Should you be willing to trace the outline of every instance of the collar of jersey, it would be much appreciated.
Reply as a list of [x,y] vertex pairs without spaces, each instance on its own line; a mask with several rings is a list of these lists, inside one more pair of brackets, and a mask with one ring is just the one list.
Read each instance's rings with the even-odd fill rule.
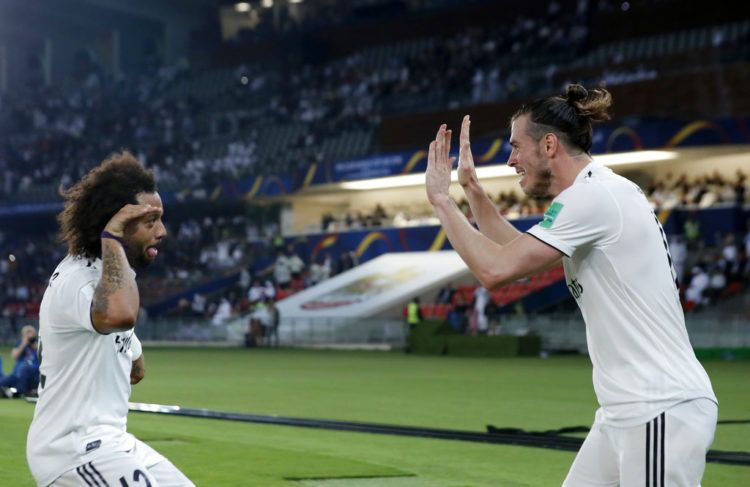
[[574,184],[581,182],[587,177],[589,176],[589,173],[592,173],[597,170],[600,166],[594,161],[592,161],[581,170],[574,180]]

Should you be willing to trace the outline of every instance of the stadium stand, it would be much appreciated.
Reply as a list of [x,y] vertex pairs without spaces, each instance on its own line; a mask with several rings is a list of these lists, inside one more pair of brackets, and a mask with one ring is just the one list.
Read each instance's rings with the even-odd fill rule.
[[[140,157],[157,171],[163,187],[207,186],[249,174],[288,173],[310,164],[354,158],[393,146],[387,135],[399,114],[441,110],[479,104],[498,103],[552,91],[571,79],[618,88],[618,116],[657,114],[735,113],[747,111],[743,87],[750,71],[742,60],[750,30],[750,21],[735,21],[588,46],[591,37],[586,19],[587,11],[550,7],[542,16],[507,18],[500,25],[470,27],[449,37],[425,37],[382,44],[315,64],[300,62],[278,67],[278,63],[239,64],[231,67],[199,69],[185,62],[150,72],[114,77],[107,74],[89,57],[77,71],[75,89],[32,85],[4,94],[0,127],[7,136],[2,158],[4,174],[1,197],[22,202],[53,201],[57,185],[70,183],[115,146],[138,146]],[[700,107],[701,99],[723,99],[726,106]],[[686,71],[707,82],[679,83]],[[716,84],[716,69],[724,71],[722,86]],[[698,89],[723,96],[695,96]],[[696,67],[696,55],[709,62]],[[408,137],[409,145],[424,137]]]
[[[161,189],[180,198],[189,192],[199,200],[226,201],[213,195],[217,186],[249,176],[300,175],[310,167],[418,146],[446,114],[469,110],[492,114],[492,126],[478,122],[478,133],[497,133],[519,99],[549,93],[573,79],[610,88],[618,101],[617,117],[667,115],[674,117],[743,115],[750,112],[746,86],[750,70],[747,60],[750,23],[741,12],[700,17],[682,10],[656,32],[631,16],[661,18],[676,2],[629,2],[630,13],[618,2],[530,2],[515,15],[490,16],[498,7],[489,2],[444,1],[403,3],[395,10],[380,2],[353,2],[343,7],[335,2],[306,2],[295,17],[276,23],[261,19],[262,28],[223,43],[210,62],[199,58],[152,65],[129,73],[109,73],[93,55],[80,52],[66,83],[44,83],[41,63],[28,68],[30,82],[0,92],[0,204],[11,209],[26,205],[47,216],[57,210],[58,194],[116,147],[130,147],[157,175]],[[228,216],[179,217],[168,222],[172,236],[151,276],[145,279],[146,305],[154,314],[183,314],[196,294],[208,296],[207,316],[226,298],[236,312],[247,308],[248,279],[272,277],[274,236],[281,229],[230,211]],[[51,238],[27,240],[22,233],[4,238],[2,255],[14,255],[17,261],[2,259],[3,317],[34,316],[44,274],[61,253]],[[707,209],[748,203],[746,175],[713,172],[698,176],[676,174],[643,187],[657,212],[686,208]],[[406,212],[395,202],[382,202],[368,212],[321,213],[319,229],[328,234],[430,223],[429,207],[411,204]],[[708,272],[723,266],[727,289],[738,290],[737,282],[747,282],[747,249],[731,264],[713,262],[712,254],[692,247],[684,269],[701,268]],[[512,218],[541,214],[547,202],[527,199],[504,190],[494,196],[499,211]],[[307,36],[315,46],[340,46],[309,55],[274,56],[289,36]],[[540,288],[534,280],[494,291],[492,297],[496,306],[512,305]],[[321,261],[308,250],[303,278],[295,282],[294,290],[319,281]],[[420,19],[458,16],[464,21],[431,33],[420,26]],[[332,254],[324,275],[334,275],[354,253],[350,249]],[[451,309],[427,304],[426,316],[445,316]],[[631,26],[616,36],[600,25]],[[744,236],[743,221],[733,227],[736,240]],[[543,287],[561,278],[555,273],[542,278]],[[707,304],[702,294],[692,301],[691,309]],[[269,56],[240,56],[268,48]],[[375,32],[391,21],[388,37]],[[716,246],[714,235],[704,235],[710,249]],[[729,292],[715,290],[708,292],[714,299]],[[284,243],[293,243],[301,237],[288,236]],[[277,298],[290,291],[276,290]]]
[[[427,145],[444,122],[452,129],[457,153],[457,121],[471,114],[473,155],[484,188],[497,211],[523,232],[538,223],[551,199],[527,197],[507,166],[510,118],[523,102],[563,91],[571,83],[605,88],[614,95],[613,119],[595,127],[592,153],[601,162],[641,187],[662,229],[667,259],[674,267],[687,331],[722,406],[702,485],[741,485],[748,465],[746,388],[741,388],[750,355],[750,1],[699,4],[680,0],[0,0],[0,376],[14,368],[10,349],[26,324],[36,326],[51,272],[67,252],[56,236],[63,192],[112,152],[129,149],[157,178],[168,235],[149,269],[137,269],[140,308],[135,329],[146,353],[146,382],[134,388],[127,429],[173,460],[198,485],[560,485],[592,408],[590,359],[596,364],[572,273],[570,288],[561,265],[524,279],[486,290],[456,253],[424,192]],[[8,468],[2,467],[0,485],[31,485],[25,446],[34,391],[16,402],[12,389],[0,390],[8,412],[0,417]],[[54,365],[54,340],[39,336],[38,359]],[[470,223],[477,224],[457,182],[449,192]],[[109,476],[95,458],[76,473]],[[115,483],[137,483],[144,469],[126,472]],[[120,362],[131,345],[112,336]],[[131,382],[138,382],[143,359],[132,365]],[[406,301],[419,303],[418,325]]]

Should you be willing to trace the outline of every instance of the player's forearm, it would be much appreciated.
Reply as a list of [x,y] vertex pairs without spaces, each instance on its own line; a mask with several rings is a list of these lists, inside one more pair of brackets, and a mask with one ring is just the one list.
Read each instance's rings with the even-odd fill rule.
[[130,268],[124,249],[118,241],[111,239],[102,239],[102,276],[95,290],[92,305],[92,319],[96,328],[104,332],[130,329],[134,328],[139,308],[139,299],[138,290],[133,273]]
[[475,220],[481,232],[492,240],[502,245],[507,244],[521,234],[508,220],[501,216],[493,203],[478,182],[472,182],[463,188]]
[[132,362],[130,382],[132,386],[133,385],[138,384],[145,376],[145,361],[142,353],[137,359]]
[[452,246],[465,262],[472,272],[484,287],[491,288],[498,284],[497,279],[502,272],[503,261],[496,258],[502,246],[478,231],[473,227],[450,198],[446,198],[434,203],[434,208],[448,239]]

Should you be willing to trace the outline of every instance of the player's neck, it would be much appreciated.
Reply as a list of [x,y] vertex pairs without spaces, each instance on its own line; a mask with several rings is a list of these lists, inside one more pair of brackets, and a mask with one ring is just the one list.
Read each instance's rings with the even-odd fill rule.
[[581,172],[592,161],[591,157],[585,154],[573,157],[566,155],[550,162],[550,165],[554,167],[553,171],[555,182],[552,194],[553,198],[572,185]]

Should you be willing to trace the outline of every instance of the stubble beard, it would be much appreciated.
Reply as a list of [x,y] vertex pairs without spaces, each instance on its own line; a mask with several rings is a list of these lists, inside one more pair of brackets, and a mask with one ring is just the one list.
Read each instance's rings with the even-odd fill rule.
[[533,185],[525,192],[529,197],[538,198],[545,198],[550,196],[550,189],[552,177],[552,172],[548,169],[544,169],[539,172]]
[[539,168],[536,172],[533,185],[523,192],[528,196],[534,198],[545,198],[550,196],[550,190],[552,178],[552,173],[549,167],[549,163],[543,160],[541,152],[537,148],[535,156],[538,162]]
[[144,268],[150,265],[152,261],[146,254],[146,247],[134,242],[128,242],[128,248],[126,251],[126,255],[130,266],[134,269]]

